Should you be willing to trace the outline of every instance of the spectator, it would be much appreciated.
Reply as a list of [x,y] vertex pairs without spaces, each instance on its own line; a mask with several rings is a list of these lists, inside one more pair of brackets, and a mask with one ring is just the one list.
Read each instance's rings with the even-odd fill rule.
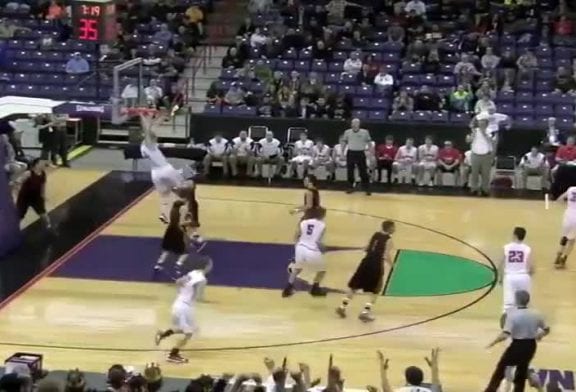
[[330,118],[330,113],[331,109],[330,108],[327,104],[326,98],[321,96],[316,100],[316,102],[311,105],[310,116],[310,118],[326,119]]
[[300,73],[296,70],[292,70],[290,73],[290,78],[286,81],[285,85],[290,89],[290,91],[297,95],[300,91],[301,83]]
[[495,111],[496,107],[495,102],[491,100],[489,96],[485,95],[479,99],[475,105],[474,110],[475,114],[485,113],[489,112],[491,110]]
[[164,24],[160,25],[160,30],[156,31],[153,36],[152,38],[152,42],[166,47],[170,46],[171,43],[173,38],[173,35],[168,28],[168,24]]
[[66,15],[66,10],[63,4],[62,4],[57,0],[51,0],[46,16],[47,21],[48,20],[57,20],[62,19],[67,16]]
[[476,97],[480,99],[484,96],[486,96],[493,100],[494,99],[496,98],[496,92],[492,87],[490,83],[490,81],[485,79],[480,85],[476,92]]
[[425,45],[423,41],[419,39],[417,39],[407,47],[406,56],[408,62],[419,63],[427,56],[429,52],[429,48]]
[[291,101],[295,98],[296,94],[296,93],[293,89],[292,91],[288,85],[283,85],[278,92],[276,97],[276,101],[280,107],[281,109],[285,109],[290,105]]
[[137,85],[130,82],[129,81],[121,93],[121,97],[124,101],[124,104],[129,107],[134,107],[137,105],[139,96],[139,89]]
[[493,74],[498,66],[500,62],[500,57],[495,54],[492,47],[487,47],[485,54],[481,58],[481,62],[482,70],[487,74]]
[[472,94],[469,89],[466,88],[462,85],[458,85],[457,89],[452,92],[449,97],[449,103],[451,111],[463,113],[467,113],[472,111],[472,102],[473,98]]
[[406,34],[404,28],[397,22],[393,22],[388,29],[387,32],[388,41],[391,42],[397,43],[401,43],[404,41],[405,35]]
[[2,18],[0,21],[0,39],[12,39],[17,31],[30,31],[30,29],[18,26],[14,22],[14,21],[8,18]]
[[393,164],[393,170],[395,174],[403,173],[407,174],[408,178],[412,181],[415,173],[415,166],[417,159],[417,149],[414,145],[414,141],[413,138],[407,138],[404,145],[399,148],[395,157]]
[[565,94],[574,94],[576,91],[576,82],[573,76],[567,68],[563,67],[559,67],[556,73],[554,81],[554,92],[560,94],[560,93]]
[[546,190],[547,186],[547,180],[549,177],[549,168],[548,163],[544,154],[539,151],[538,147],[532,147],[530,151],[523,156],[520,162],[520,167],[522,175],[523,187],[526,188],[527,186],[527,180],[529,176],[537,176],[541,177],[541,187]]
[[517,68],[517,60],[513,53],[510,49],[506,49],[502,54],[499,64],[502,69],[507,70],[512,70],[512,72],[513,76]]
[[271,131],[267,131],[265,137],[259,140],[256,144],[256,165],[258,173],[263,176],[263,165],[266,164],[275,166],[274,176],[279,176],[284,165],[283,151],[282,150],[280,141],[276,139]]
[[352,52],[349,58],[345,61],[343,67],[345,75],[346,74],[356,76],[362,69],[363,64],[359,52]]
[[215,162],[222,162],[223,175],[227,178],[229,171],[229,149],[228,140],[224,138],[219,134],[215,134],[214,138],[210,139],[207,145],[207,153],[203,159],[204,175],[209,175],[212,163]]
[[244,22],[240,27],[236,34],[238,36],[246,37],[247,38],[254,32],[256,27],[249,16],[247,16],[244,20]]
[[276,106],[273,101],[271,93],[266,93],[263,97],[261,102],[257,109],[257,115],[260,117],[267,117],[267,118],[276,116],[278,113]]
[[73,75],[85,74],[90,72],[90,67],[88,61],[82,57],[82,55],[78,52],[73,53],[71,58],[67,61],[65,71],[66,69],[66,73]]
[[566,145],[562,145],[556,150],[555,161],[556,165],[551,170],[552,177],[554,177],[560,165],[562,165],[573,162],[576,162],[576,151],[575,140],[574,136],[569,136],[566,141]]
[[146,55],[143,59],[143,65],[147,66],[148,67],[155,67],[160,64],[162,60],[157,54],[155,49],[153,45],[150,45],[148,51]]
[[574,22],[565,15],[561,15],[558,20],[554,24],[554,31],[555,35],[562,37],[568,37],[574,34]]
[[288,28],[282,39],[282,46],[287,49],[294,49],[299,50],[303,48],[305,44],[305,37],[300,31],[293,28]]
[[434,175],[436,171],[438,158],[438,146],[435,145],[431,136],[426,136],[424,144],[418,147],[418,160],[419,158],[417,174],[418,181],[418,186],[423,186],[427,176],[428,182],[428,186],[434,186]]
[[261,82],[266,86],[273,80],[273,72],[270,66],[264,60],[260,59],[256,63],[253,70],[255,79]]
[[463,53],[459,62],[455,65],[454,69],[454,73],[457,78],[458,82],[462,84],[471,84],[474,78],[480,75],[480,72],[476,69],[475,65],[471,61],[469,55]]
[[414,13],[418,16],[425,18],[426,18],[426,4],[421,0],[411,0],[407,2],[407,3],[404,10],[407,14]]
[[256,27],[254,31],[250,37],[250,46],[253,48],[258,48],[263,46],[268,42],[268,38],[263,29],[259,27]]
[[459,180],[458,175],[460,163],[462,158],[459,150],[453,147],[453,143],[448,140],[444,142],[444,147],[439,150],[438,157],[438,166],[437,166],[439,174],[439,185],[443,185],[443,173],[452,173],[455,178],[455,183],[458,184]]
[[392,87],[394,84],[394,80],[393,76],[389,74],[387,69],[385,66],[381,66],[380,69],[379,73],[375,76],[374,80],[374,84],[377,86],[384,88],[388,87]]
[[414,110],[431,111],[441,111],[443,104],[442,98],[438,94],[433,91],[427,86],[423,85],[419,91],[415,94],[414,103]]
[[387,178],[387,184],[392,184],[393,166],[394,160],[396,156],[398,149],[394,143],[394,138],[390,135],[385,136],[385,142],[377,145],[375,150],[377,162],[377,174],[378,182],[381,182],[382,170],[386,170]]
[[433,24],[429,26],[425,35],[425,41],[430,44],[434,45],[435,44],[443,39],[443,34],[438,24]]
[[157,80],[152,79],[149,86],[144,89],[144,93],[148,106],[158,107],[160,104],[164,104],[167,108],[169,106],[169,102],[164,102],[165,95],[163,90],[158,84]]
[[238,165],[246,165],[246,176],[253,176],[254,157],[253,159],[253,140],[249,138],[247,132],[243,130],[232,141],[230,150],[229,161],[232,176],[235,177],[238,175]]
[[303,82],[300,87],[300,95],[307,97],[311,100],[315,101],[318,97],[324,95],[325,90],[316,72],[310,72],[307,78]]
[[225,68],[232,68],[237,69],[242,68],[244,61],[244,59],[239,56],[238,49],[233,46],[229,48],[228,47],[227,54],[223,57],[222,62],[222,67]]
[[322,40],[318,40],[312,51],[313,58],[316,60],[322,60],[329,61],[331,58],[331,52],[332,54],[331,48],[327,48],[325,42]]
[[224,98],[224,102],[228,105],[235,106],[243,105],[245,102],[245,94],[242,88],[238,84],[237,82],[233,82],[230,87]]
[[369,73],[372,77],[375,77],[376,75],[380,70],[380,65],[376,60],[374,54],[370,54],[366,56],[365,55],[363,68],[365,66]]
[[185,14],[187,21],[196,27],[200,36],[204,36],[204,14],[200,6],[193,4],[186,10]]
[[[436,348],[432,350],[430,358],[426,357],[425,359],[431,370],[431,386],[427,387],[423,385],[424,379],[423,371],[418,367],[414,366],[410,366],[405,369],[405,386],[396,390],[396,392],[404,392],[417,390],[417,391],[422,392],[441,391],[441,386],[439,374],[439,349]],[[378,351],[378,356],[380,371],[380,375],[382,392],[393,392],[388,380],[387,374],[388,366],[388,359],[385,359],[382,353]]]
[[408,35],[409,40],[422,36],[424,33],[425,19],[425,15],[417,15],[415,10],[411,10],[408,14],[405,19],[405,24]]
[[409,93],[405,90],[400,90],[399,95],[394,99],[393,104],[393,112],[412,112],[414,109],[414,99],[407,94]]
[[337,96],[334,104],[329,107],[329,117],[336,120],[346,120],[350,119],[351,115],[350,105],[348,103],[344,95],[341,94]]
[[272,0],[250,0],[248,5],[248,9],[250,13],[255,14],[261,14],[265,13],[269,10],[272,5]]
[[522,79],[528,78],[532,79],[536,70],[538,66],[538,59],[534,54],[532,50],[527,49],[518,59],[517,62],[518,71],[519,75],[518,76]]
[[422,72],[429,74],[438,74],[440,70],[441,63],[439,53],[437,49],[431,49],[427,56],[426,56],[422,65]]
[[354,30],[352,34],[351,43],[352,46],[357,49],[364,48],[367,43],[366,37],[363,36],[361,31],[359,30]]

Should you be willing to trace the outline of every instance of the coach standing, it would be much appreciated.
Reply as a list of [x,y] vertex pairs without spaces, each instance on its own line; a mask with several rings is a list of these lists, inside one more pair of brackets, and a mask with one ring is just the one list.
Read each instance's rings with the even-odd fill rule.
[[360,120],[356,118],[351,121],[351,128],[347,129],[344,134],[343,137],[347,144],[347,175],[350,188],[346,193],[351,193],[354,191],[355,173],[355,167],[358,167],[358,169],[362,184],[367,195],[370,195],[369,180],[367,169],[366,154],[367,148],[371,148],[371,138],[367,129],[360,128]]
[[[469,137],[471,145],[471,172],[470,185],[472,193],[476,193],[479,195],[488,196],[490,188],[490,178],[497,139],[497,135],[491,136],[488,131],[489,119],[489,115],[484,112],[476,116],[477,123],[477,127],[473,128],[472,133]],[[481,176],[481,185],[480,179]]]
[[501,357],[486,389],[485,392],[496,392],[505,375],[506,367],[516,367],[514,379],[514,392],[523,392],[528,374],[529,365],[536,352],[537,342],[549,333],[550,329],[546,324],[541,315],[537,312],[528,308],[528,304],[530,300],[530,296],[527,291],[521,290],[515,293],[517,308],[510,311],[506,318],[505,324],[503,330],[493,342],[488,346],[489,348],[511,337],[512,341]]

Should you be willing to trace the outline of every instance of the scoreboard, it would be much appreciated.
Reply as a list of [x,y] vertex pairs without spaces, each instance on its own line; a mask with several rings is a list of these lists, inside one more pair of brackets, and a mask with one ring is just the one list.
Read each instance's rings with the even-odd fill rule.
[[72,2],[72,17],[74,38],[81,41],[97,43],[111,43],[116,41],[117,37],[116,8],[113,0],[81,0]]

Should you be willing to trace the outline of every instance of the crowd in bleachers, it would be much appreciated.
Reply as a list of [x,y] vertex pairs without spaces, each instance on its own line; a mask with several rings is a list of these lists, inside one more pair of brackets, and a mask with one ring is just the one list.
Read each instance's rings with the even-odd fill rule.
[[[210,8],[211,0],[163,0],[151,3],[138,0],[115,1],[117,13],[117,42],[97,47],[95,43],[75,40],[71,25],[71,2],[61,0],[53,1],[9,2],[0,9],[0,94],[61,99],[76,99],[108,101],[112,94],[112,66],[136,57],[144,57],[144,85],[148,86],[150,80],[156,81],[156,91],[146,97],[149,102],[162,103],[154,94],[162,89],[162,97],[172,101],[182,89],[178,84],[179,76],[204,33],[205,14]],[[122,84],[124,88],[123,99],[134,99],[134,86],[137,81],[138,69],[134,68],[123,75]]]
[[215,115],[346,119],[354,117],[376,121],[425,121],[467,123],[472,115],[490,107],[512,117],[515,126],[537,128],[550,116],[556,116],[559,129],[573,128],[576,85],[576,39],[574,35],[573,4],[565,1],[516,1],[490,2],[479,0],[348,2],[334,1],[301,1],[299,8],[293,1],[280,1],[261,12],[251,14],[238,31],[235,45],[231,46],[223,60],[221,77],[210,87],[205,113]]

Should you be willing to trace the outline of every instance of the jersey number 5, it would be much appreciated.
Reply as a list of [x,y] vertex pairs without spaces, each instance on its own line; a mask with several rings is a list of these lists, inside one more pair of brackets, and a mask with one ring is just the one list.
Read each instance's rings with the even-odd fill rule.
[[524,253],[521,251],[511,251],[509,252],[508,261],[510,263],[522,263],[524,260]]
[[308,226],[307,224],[306,231],[306,235],[312,235],[314,230],[314,225],[310,224]]

